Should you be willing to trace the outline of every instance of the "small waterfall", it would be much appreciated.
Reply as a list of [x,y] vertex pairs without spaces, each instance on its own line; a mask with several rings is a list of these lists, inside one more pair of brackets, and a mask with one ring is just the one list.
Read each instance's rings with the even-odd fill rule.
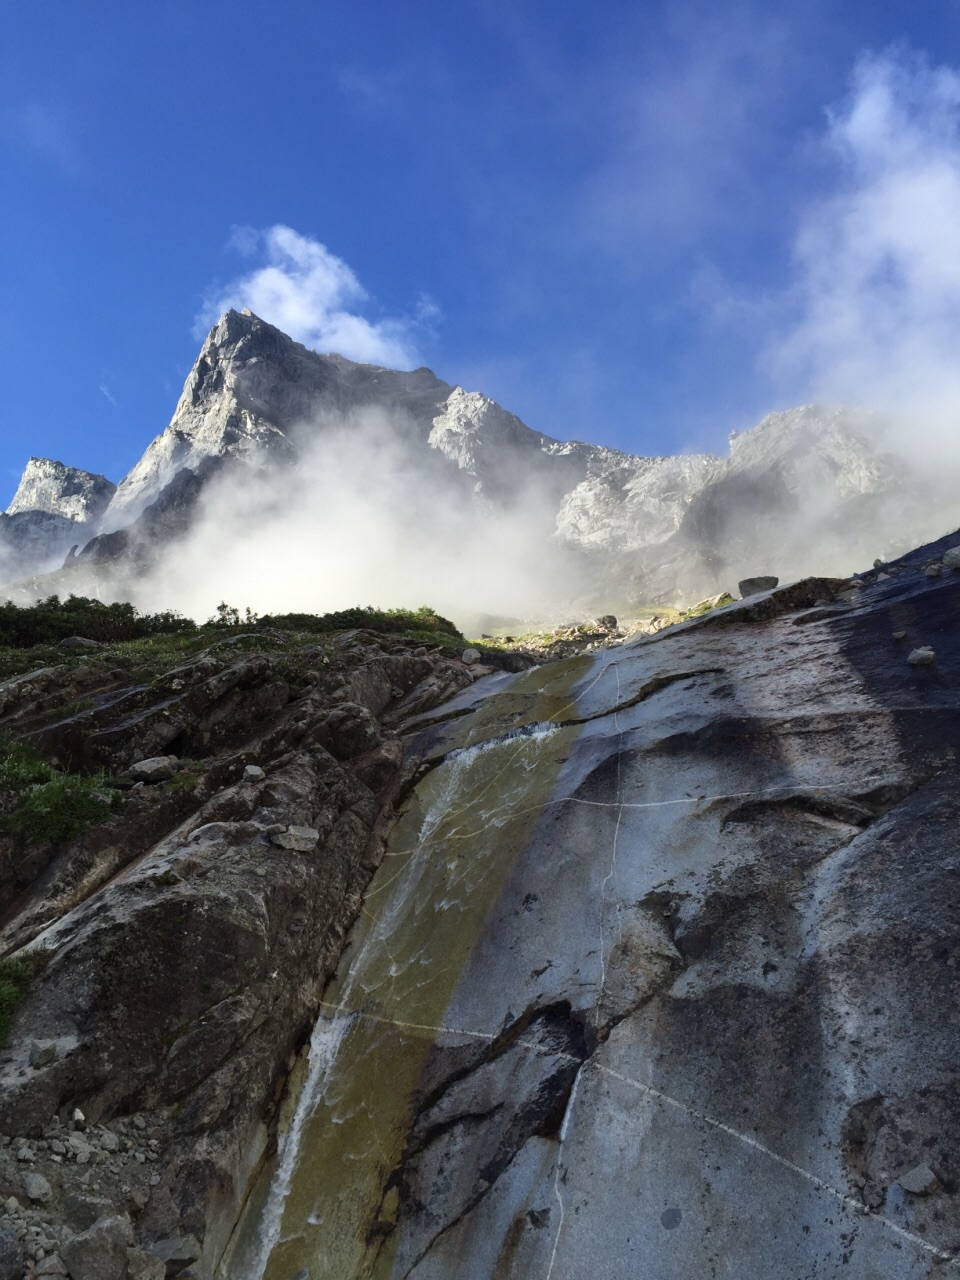
[[538,800],[549,794],[564,753],[550,750],[551,739],[567,735],[550,722],[522,726],[494,740],[453,751],[421,783],[395,827],[385,859],[375,875],[311,1039],[306,1076],[290,1126],[284,1135],[263,1205],[242,1270],[243,1280],[287,1280],[306,1267],[314,1280],[343,1280],[370,1275],[389,1229],[389,1194],[384,1187],[402,1152],[411,1095],[459,975],[503,881],[535,818]]

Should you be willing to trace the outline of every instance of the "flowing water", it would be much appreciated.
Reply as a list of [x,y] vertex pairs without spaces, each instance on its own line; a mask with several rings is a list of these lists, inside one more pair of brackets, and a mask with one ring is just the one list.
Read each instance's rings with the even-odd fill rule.
[[240,1229],[240,1258],[230,1265],[230,1275],[249,1280],[290,1280],[306,1268],[313,1280],[358,1280],[391,1275],[391,1230],[398,1210],[398,1192],[389,1179],[401,1162],[419,1079],[459,977],[516,856],[526,845],[563,762],[572,731],[545,723],[527,726],[498,739],[453,752],[421,782],[396,824],[386,857],[373,879],[312,1037],[307,1070],[297,1105],[275,1160],[268,1169],[269,1191],[261,1186]]

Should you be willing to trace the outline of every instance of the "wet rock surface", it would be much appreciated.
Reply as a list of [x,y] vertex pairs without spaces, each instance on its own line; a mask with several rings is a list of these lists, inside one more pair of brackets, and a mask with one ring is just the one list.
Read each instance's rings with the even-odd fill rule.
[[73,775],[101,770],[102,816],[66,841],[0,831],[0,955],[33,971],[0,1054],[0,1265],[17,1274],[126,1278],[210,1274],[273,1133],[278,1102],[383,848],[383,834],[406,773],[398,727],[409,707],[429,709],[476,679],[455,653],[439,647],[359,630],[325,638],[227,629],[220,633],[74,651],[22,651],[24,669],[0,679],[0,733]]
[[[220,1276],[332,1278],[575,1277],[838,1276],[875,1280],[942,1276],[960,1263],[960,1030],[956,1020],[959,929],[960,578],[926,576],[925,564],[960,544],[957,536],[850,581],[794,583],[623,645],[513,677],[498,675],[418,719],[419,782],[402,807],[287,1104],[284,1137],[220,1266]],[[936,664],[911,666],[910,650],[933,647]]]

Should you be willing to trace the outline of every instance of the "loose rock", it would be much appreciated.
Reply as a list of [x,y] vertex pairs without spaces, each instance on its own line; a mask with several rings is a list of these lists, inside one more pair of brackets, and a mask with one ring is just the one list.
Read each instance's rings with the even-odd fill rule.
[[942,565],[944,569],[956,570],[960,570],[960,547],[955,547],[947,551],[942,558]]
[[23,1190],[31,1202],[45,1204],[52,1200],[53,1192],[49,1182],[41,1174],[31,1171],[24,1174],[22,1180]]
[[779,583],[779,578],[771,575],[763,575],[743,579],[738,584],[738,589],[742,599],[756,594],[774,589]]
[[149,1251],[166,1265],[166,1276],[176,1276],[188,1266],[200,1259],[201,1247],[194,1236],[187,1236],[161,1240],[149,1246]]
[[935,652],[931,646],[921,646],[911,651],[907,659],[909,664],[915,666],[923,666],[932,665],[935,661]]
[[243,775],[244,781],[251,782],[256,782],[263,781],[266,776],[264,769],[259,766],[250,764],[245,767]]
[[467,648],[461,652],[461,660],[467,665],[472,665],[480,661],[482,655],[479,651],[473,648]]
[[30,1054],[30,1065],[35,1068],[39,1068],[48,1065],[56,1060],[57,1054],[57,1047],[54,1040],[34,1040],[31,1045]]
[[142,760],[130,766],[127,772],[131,779],[149,784],[154,784],[168,780],[174,776],[180,764],[175,756],[160,756]]
[[929,1166],[923,1163],[901,1175],[898,1180],[902,1188],[910,1194],[920,1196],[927,1195],[937,1190],[939,1184],[936,1176]]
[[271,836],[271,842],[280,847],[294,851],[307,852],[315,848],[319,841],[319,832],[315,829],[309,827],[292,825],[284,831]]

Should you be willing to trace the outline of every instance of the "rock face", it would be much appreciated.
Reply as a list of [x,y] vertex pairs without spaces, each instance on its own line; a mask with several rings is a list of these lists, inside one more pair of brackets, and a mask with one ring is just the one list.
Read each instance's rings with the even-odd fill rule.
[[[701,454],[648,458],[540,434],[481,394],[448,385],[426,368],[402,373],[311,351],[251,314],[230,311],[210,331],[171,420],[111,497],[109,482],[41,460],[32,460],[0,533],[11,550],[0,576],[22,576],[57,562],[72,543],[89,539],[78,561],[55,580],[30,584],[27,594],[92,590],[91,567],[106,562],[137,566],[188,529],[210,479],[234,468],[282,469],[319,455],[340,434],[387,429],[402,448],[411,501],[419,501],[425,485],[489,516],[520,513],[536,538],[561,557],[566,598],[591,590],[625,603],[684,603],[715,593],[755,569],[758,548],[786,579],[815,572],[844,572],[880,552],[889,557],[947,528],[952,478],[918,484],[909,464],[881,452],[875,422],[849,409],[810,406],[769,415],[754,429],[731,436],[729,457]],[[369,457],[367,437],[355,460],[360,482]]]
[[117,1276],[156,1274],[149,1256],[132,1261],[134,1221],[142,1254],[165,1241],[167,1275],[184,1240],[200,1236],[207,1256],[219,1256],[271,1135],[277,1100],[312,1022],[371,873],[382,855],[385,824],[406,773],[396,723],[405,716],[436,706],[493,669],[464,663],[443,649],[359,630],[325,638],[229,629],[196,642],[102,647],[93,652],[44,649],[45,665],[21,650],[21,672],[0,681],[0,734],[31,746],[64,772],[107,772],[96,799],[103,813],[72,839],[45,838],[6,826],[17,774],[0,772],[0,957],[15,955],[37,969],[0,1055],[0,1204],[31,1246],[62,1257],[75,1277],[107,1257]]
[[59,564],[71,546],[85,542],[94,532],[117,487],[101,475],[94,475],[52,460],[32,457],[28,462],[15,495],[5,513],[0,514],[0,573],[20,576],[45,570]]
[[107,508],[116,491],[116,486],[103,476],[91,474],[49,459],[30,458],[26,467],[15,495],[7,509],[9,515],[40,511],[70,520],[82,525],[95,523]]
[[[222,1277],[423,1280],[595,1276],[598,1280],[843,1275],[855,1280],[936,1277],[960,1261],[960,1028],[955,1017],[960,901],[958,734],[960,723],[959,577],[927,578],[924,564],[960,541],[960,535],[855,580],[800,582],[723,608],[640,641],[510,678],[484,682],[408,725],[422,780],[405,802],[332,985],[288,1105],[277,1156],[268,1159],[245,1221],[218,1262]],[[936,649],[936,666],[911,667],[907,654],[921,644]]]

